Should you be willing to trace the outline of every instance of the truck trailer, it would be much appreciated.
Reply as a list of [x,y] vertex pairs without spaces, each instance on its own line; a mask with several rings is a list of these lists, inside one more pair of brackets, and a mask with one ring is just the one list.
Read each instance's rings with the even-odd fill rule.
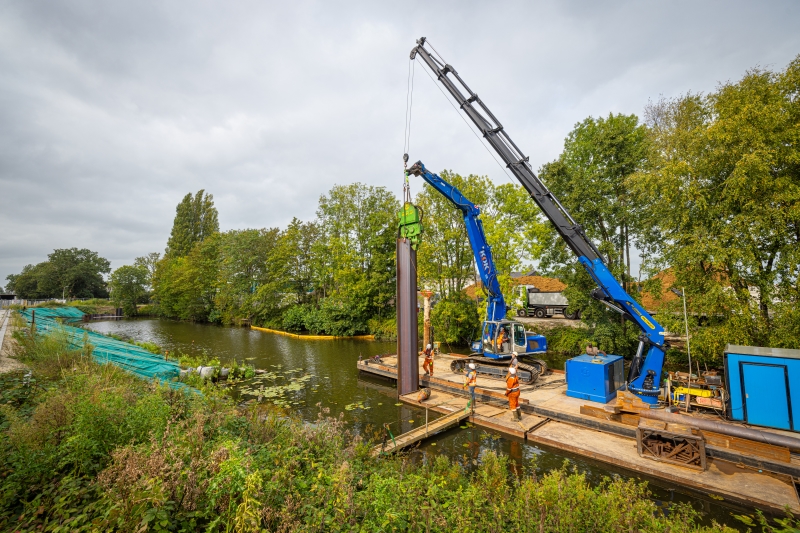
[[538,318],[550,318],[557,314],[562,314],[569,319],[575,319],[579,318],[579,311],[571,313],[567,312],[569,302],[563,294],[563,292],[545,291],[541,291],[533,285],[519,285],[516,289],[516,293],[517,315],[521,317],[526,316],[532,316]]

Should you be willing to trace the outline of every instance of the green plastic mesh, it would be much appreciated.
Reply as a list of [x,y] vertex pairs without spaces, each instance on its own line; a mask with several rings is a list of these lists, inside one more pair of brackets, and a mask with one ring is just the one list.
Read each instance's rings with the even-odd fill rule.
[[180,369],[177,363],[169,361],[138,346],[103,335],[89,330],[68,325],[67,323],[82,320],[84,313],[73,307],[64,307],[60,308],[42,308],[30,309],[20,312],[30,325],[34,311],[36,330],[38,334],[61,334],[66,336],[69,346],[74,349],[84,349],[86,341],[92,346],[92,355],[97,362],[103,364],[111,363],[144,379],[158,379],[167,383],[174,388],[184,388],[185,384],[171,381],[179,376]]

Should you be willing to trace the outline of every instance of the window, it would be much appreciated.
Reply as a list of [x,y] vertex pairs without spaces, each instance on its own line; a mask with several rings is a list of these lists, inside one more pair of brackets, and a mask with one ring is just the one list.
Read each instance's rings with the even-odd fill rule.
[[514,343],[516,346],[525,347],[526,345],[526,336],[524,326],[521,324],[514,324]]

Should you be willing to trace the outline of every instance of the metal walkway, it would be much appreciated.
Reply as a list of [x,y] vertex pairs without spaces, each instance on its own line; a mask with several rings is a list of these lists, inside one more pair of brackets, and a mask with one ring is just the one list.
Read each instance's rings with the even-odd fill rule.
[[374,447],[371,453],[375,456],[394,452],[416,443],[458,424],[465,419],[471,416],[472,412],[468,409],[458,409],[457,411],[435,420],[429,423],[402,434],[380,445]]

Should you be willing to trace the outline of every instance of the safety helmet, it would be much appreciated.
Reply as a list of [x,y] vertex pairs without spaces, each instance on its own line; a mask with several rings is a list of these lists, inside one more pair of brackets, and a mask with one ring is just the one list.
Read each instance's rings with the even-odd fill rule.
[[512,354],[514,357],[518,357],[518,353],[515,351],[513,351]]
[[512,366],[509,370],[510,374],[514,375],[515,373],[516,375],[516,369],[513,367]]
[[470,369],[474,370],[476,367],[474,363],[470,363],[469,366]]
[[431,344],[427,344],[427,349],[431,349],[432,348]]

